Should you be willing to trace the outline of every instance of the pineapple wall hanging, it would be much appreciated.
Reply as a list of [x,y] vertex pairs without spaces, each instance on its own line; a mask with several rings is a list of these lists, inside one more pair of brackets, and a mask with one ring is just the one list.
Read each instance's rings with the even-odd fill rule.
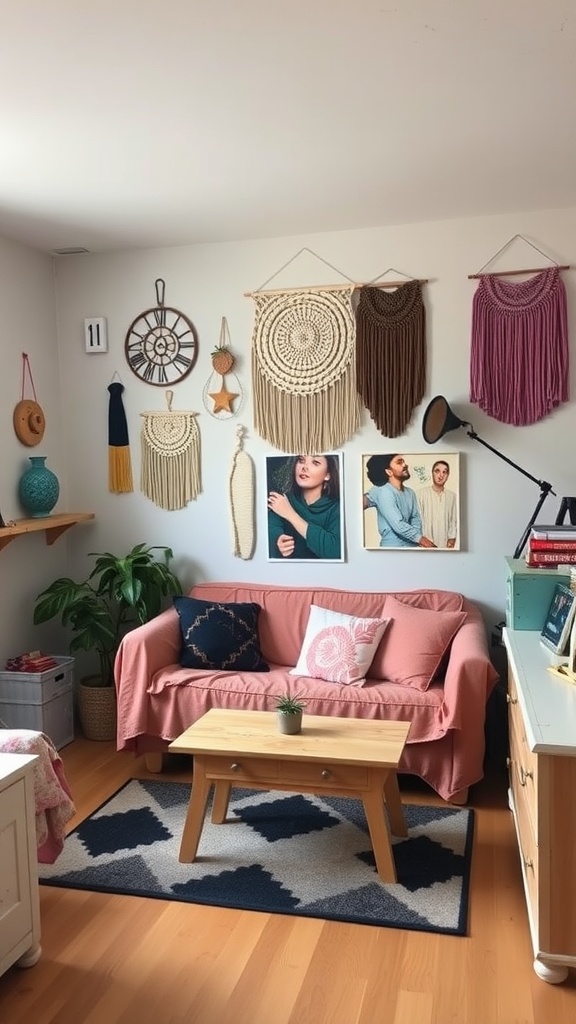
[[227,419],[237,414],[242,406],[244,397],[241,385],[238,377],[234,371],[235,357],[230,347],[230,334],[226,317],[222,317],[219,341],[211,352],[212,372],[203,390],[204,405],[209,413],[218,419]]

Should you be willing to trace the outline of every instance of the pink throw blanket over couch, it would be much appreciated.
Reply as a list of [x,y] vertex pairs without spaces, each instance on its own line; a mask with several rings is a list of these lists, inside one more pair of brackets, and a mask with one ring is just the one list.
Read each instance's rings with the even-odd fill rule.
[[[262,656],[270,667],[270,672],[230,671],[182,668],[180,664],[182,638],[178,613],[172,608],[127,634],[119,647],[115,668],[118,708],[117,748],[138,754],[162,754],[170,742],[212,707],[273,711],[277,695],[288,693],[303,696],[308,714],[410,721],[411,727],[399,770],[423,778],[444,800],[465,801],[468,788],[483,777],[485,707],[497,675],[489,659],[485,626],[479,609],[460,594],[435,589],[395,593],[358,592],[314,587],[293,588],[268,584],[206,583],[195,586],[188,596],[219,603],[254,602],[262,608],[257,626]],[[289,673],[298,662],[312,605],[353,616],[389,619],[363,685],[346,685]]]

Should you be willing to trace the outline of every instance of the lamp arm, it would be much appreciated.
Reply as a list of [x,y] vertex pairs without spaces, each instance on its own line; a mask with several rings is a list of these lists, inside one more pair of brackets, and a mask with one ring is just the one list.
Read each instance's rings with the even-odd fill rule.
[[[536,484],[538,484],[542,492],[542,502],[549,493],[556,495],[550,483],[538,479],[500,452],[487,442],[480,438],[476,432],[472,429],[465,431],[470,437],[478,442]],[[537,510],[539,512],[540,504]]]

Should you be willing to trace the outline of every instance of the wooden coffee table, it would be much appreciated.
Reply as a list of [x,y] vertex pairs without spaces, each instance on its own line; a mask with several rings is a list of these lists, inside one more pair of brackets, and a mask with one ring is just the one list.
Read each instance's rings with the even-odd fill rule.
[[215,786],[211,821],[216,824],[225,823],[232,786],[348,797],[362,800],[375,857],[377,872],[383,882],[396,882],[396,874],[390,835],[407,836],[407,830],[398,788],[396,772],[411,723],[378,721],[304,715],[302,732],[294,736],[280,735],[276,723],[276,713],[211,709],[169,745],[169,751],[194,755],[192,790],[181,842],[179,862],[194,862],[200,840],[210,788]]

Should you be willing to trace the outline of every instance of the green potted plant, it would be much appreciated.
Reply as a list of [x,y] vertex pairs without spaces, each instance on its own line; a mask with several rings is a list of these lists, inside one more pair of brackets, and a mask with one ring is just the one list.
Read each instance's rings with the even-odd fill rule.
[[301,731],[302,723],[302,716],[305,705],[305,701],[301,700],[300,698],[287,695],[282,695],[276,699],[276,708],[279,731],[284,734],[292,735],[297,734]]
[[[108,552],[89,554],[97,561],[84,581],[77,582],[69,578],[59,578],[37,596],[34,612],[34,624],[41,624],[59,615],[63,626],[72,628],[73,634],[70,644],[70,653],[83,650],[95,653],[99,660],[99,674],[82,679],[78,687],[78,707],[83,734],[90,739],[114,739],[116,732],[116,708],[114,678],[114,660],[121,640],[127,631],[152,619],[163,609],[164,600],[169,594],[182,594],[181,583],[169,567],[174,552],[168,547],[139,544],[122,557]],[[162,559],[156,559],[156,552],[161,553]]]

